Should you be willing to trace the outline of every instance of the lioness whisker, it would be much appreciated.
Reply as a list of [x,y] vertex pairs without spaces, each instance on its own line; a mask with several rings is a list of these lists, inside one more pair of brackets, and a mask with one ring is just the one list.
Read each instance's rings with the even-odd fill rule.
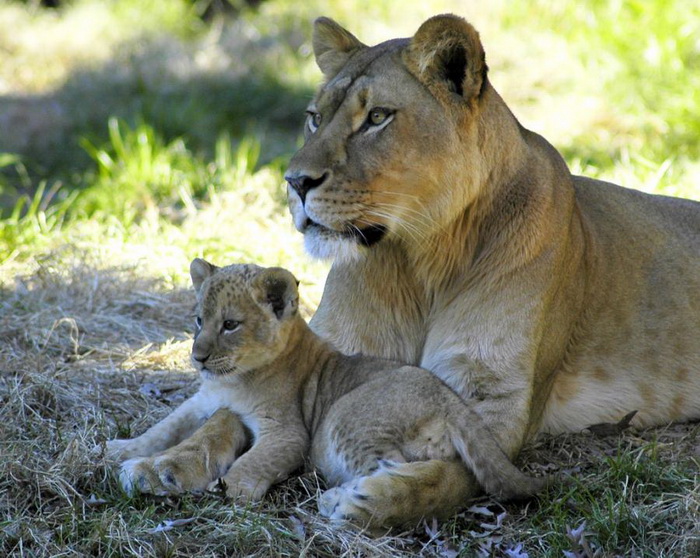
[[399,197],[399,196],[411,199],[418,200],[421,198],[416,195],[403,192],[379,191],[373,191],[372,194],[375,195],[382,195],[394,197]]
[[377,209],[388,210],[393,217],[406,221],[406,219],[400,214],[404,213],[409,214],[415,223],[411,223],[418,230],[419,228],[428,230],[436,223],[429,215],[416,209],[390,204],[378,203],[373,205],[370,209],[376,211]]
[[425,240],[425,236],[422,232],[420,228],[405,220],[393,214],[372,209],[367,211],[367,214],[385,219],[395,224],[400,228],[408,233],[411,238],[417,242],[421,243]]

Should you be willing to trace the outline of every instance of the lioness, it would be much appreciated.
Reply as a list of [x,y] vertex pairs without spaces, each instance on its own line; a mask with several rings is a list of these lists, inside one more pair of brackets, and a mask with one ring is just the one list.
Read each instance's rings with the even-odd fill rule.
[[[315,57],[326,79],[308,109],[305,144],[291,160],[287,174],[290,211],[311,255],[334,259],[321,302],[310,327],[346,353],[362,352],[426,367],[456,391],[478,413],[507,455],[514,458],[526,440],[540,432],[576,431],[594,423],[614,422],[635,409],[634,425],[645,426],[700,417],[700,203],[647,195],[596,180],[572,176],[559,154],[544,138],[521,127],[488,80],[484,52],[477,32],[459,16],[441,15],[427,20],[412,38],[392,40],[370,48],[327,17],[316,21],[313,40]],[[339,509],[354,517],[373,516],[377,502],[349,489],[338,494]],[[233,414],[216,413],[205,425],[211,432],[240,432]],[[435,476],[435,493],[449,493],[453,478]],[[203,443],[190,449],[203,452],[216,464],[216,455]]]
[[539,432],[576,431],[594,423],[613,422],[636,409],[635,426],[647,426],[700,417],[700,203],[649,195],[596,180],[571,175],[559,153],[543,138],[521,126],[490,83],[480,36],[469,23],[451,14],[429,18],[410,39],[395,39],[369,48],[332,20],[321,18],[314,24],[313,47],[316,60],[326,79],[308,108],[304,144],[291,160],[286,176],[290,211],[311,255],[334,260],[312,328],[343,351],[381,356],[425,367],[453,388],[486,422],[508,456],[516,456],[524,442]]
[[[191,263],[191,274],[198,300],[192,360],[204,379],[199,392],[168,417],[134,440],[109,442],[110,451],[124,455],[151,455],[176,443],[217,411],[217,416],[179,446],[154,457],[133,458],[123,463],[120,478],[128,491],[171,492],[202,489],[222,474],[230,495],[259,500],[271,486],[302,466],[307,455],[331,485],[344,485],[323,494],[318,505],[324,516],[346,519],[354,516],[354,509],[371,500],[374,514],[356,518],[370,521],[371,526],[413,524],[422,517],[447,516],[466,503],[474,482],[467,466],[486,490],[502,498],[530,496],[543,486],[544,480],[526,477],[510,462],[481,420],[454,392],[428,371],[362,355],[344,356],[314,334],[298,312],[297,281],[288,270],[235,264],[220,269],[199,258]],[[353,509],[347,509],[347,494],[354,495]],[[242,454],[248,440],[253,446]],[[433,490],[433,484],[445,489],[440,492]]]

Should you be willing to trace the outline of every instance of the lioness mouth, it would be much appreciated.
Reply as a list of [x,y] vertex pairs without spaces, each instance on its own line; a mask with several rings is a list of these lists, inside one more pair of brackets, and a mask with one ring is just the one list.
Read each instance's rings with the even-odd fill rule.
[[386,227],[382,225],[372,225],[362,229],[355,227],[348,230],[348,234],[356,240],[359,244],[369,247],[379,242],[384,236],[386,232]]
[[383,238],[387,231],[386,227],[382,225],[372,225],[364,228],[360,228],[355,226],[350,226],[342,231],[337,231],[324,226],[312,220],[307,218],[304,228],[304,233],[310,229],[315,228],[326,234],[334,235],[340,237],[353,240],[363,246],[370,247],[378,243]]

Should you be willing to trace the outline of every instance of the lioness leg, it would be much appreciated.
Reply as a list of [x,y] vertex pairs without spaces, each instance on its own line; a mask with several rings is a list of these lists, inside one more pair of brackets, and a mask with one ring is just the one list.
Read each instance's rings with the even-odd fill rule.
[[204,491],[211,481],[222,476],[245,448],[248,442],[248,435],[238,416],[227,409],[219,409],[194,434],[177,445],[158,455],[151,457],[130,459],[123,463],[120,472],[120,483],[129,494],[137,491],[158,494]]
[[380,461],[380,467],[371,474],[358,477],[344,484],[324,492],[319,499],[319,511],[323,516],[336,520],[350,520],[372,528],[414,525],[424,518],[446,518],[465,506],[465,502],[479,493],[479,487],[474,477],[462,463],[452,461],[430,460],[404,463]]

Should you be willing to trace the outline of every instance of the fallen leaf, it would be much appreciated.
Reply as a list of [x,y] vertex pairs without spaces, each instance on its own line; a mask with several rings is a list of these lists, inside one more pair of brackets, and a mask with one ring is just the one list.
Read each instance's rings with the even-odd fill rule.
[[482,523],[480,525],[482,528],[490,530],[495,530],[500,528],[507,514],[506,512],[503,512],[496,517],[496,521],[494,524]]
[[93,494],[92,494],[85,500],[85,504],[89,506],[96,506],[103,505],[108,503],[108,501],[104,499],[98,498]]
[[295,535],[299,540],[304,541],[306,540],[306,530],[302,521],[298,517],[294,516],[290,516],[289,520],[292,526],[292,530]]
[[505,550],[505,555],[509,558],[529,558],[528,553],[522,550],[522,544],[518,544],[515,548],[510,548]]
[[139,387],[139,392],[148,397],[153,398],[161,398],[162,394],[159,388],[155,384],[151,383],[145,383]]
[[468,507],[467,511],[473,513],[481,515],[489,516],[493,516],[496,514],[495,513],[486,507],[480,506],[473,506],[469,508]]
[[591,433],[599,437],[604,437],[619,434],[629,427],[632,419],[637,413],[637,409],[625,415],[618,423],[600,423],[592,425],[587,428]]
[[188,518],[172,520],[166,520],[161,523],[149,532],[154,533],[168,531],[174,529],[178,527],[185,526],[197,520],[193,516],[192,518]]

